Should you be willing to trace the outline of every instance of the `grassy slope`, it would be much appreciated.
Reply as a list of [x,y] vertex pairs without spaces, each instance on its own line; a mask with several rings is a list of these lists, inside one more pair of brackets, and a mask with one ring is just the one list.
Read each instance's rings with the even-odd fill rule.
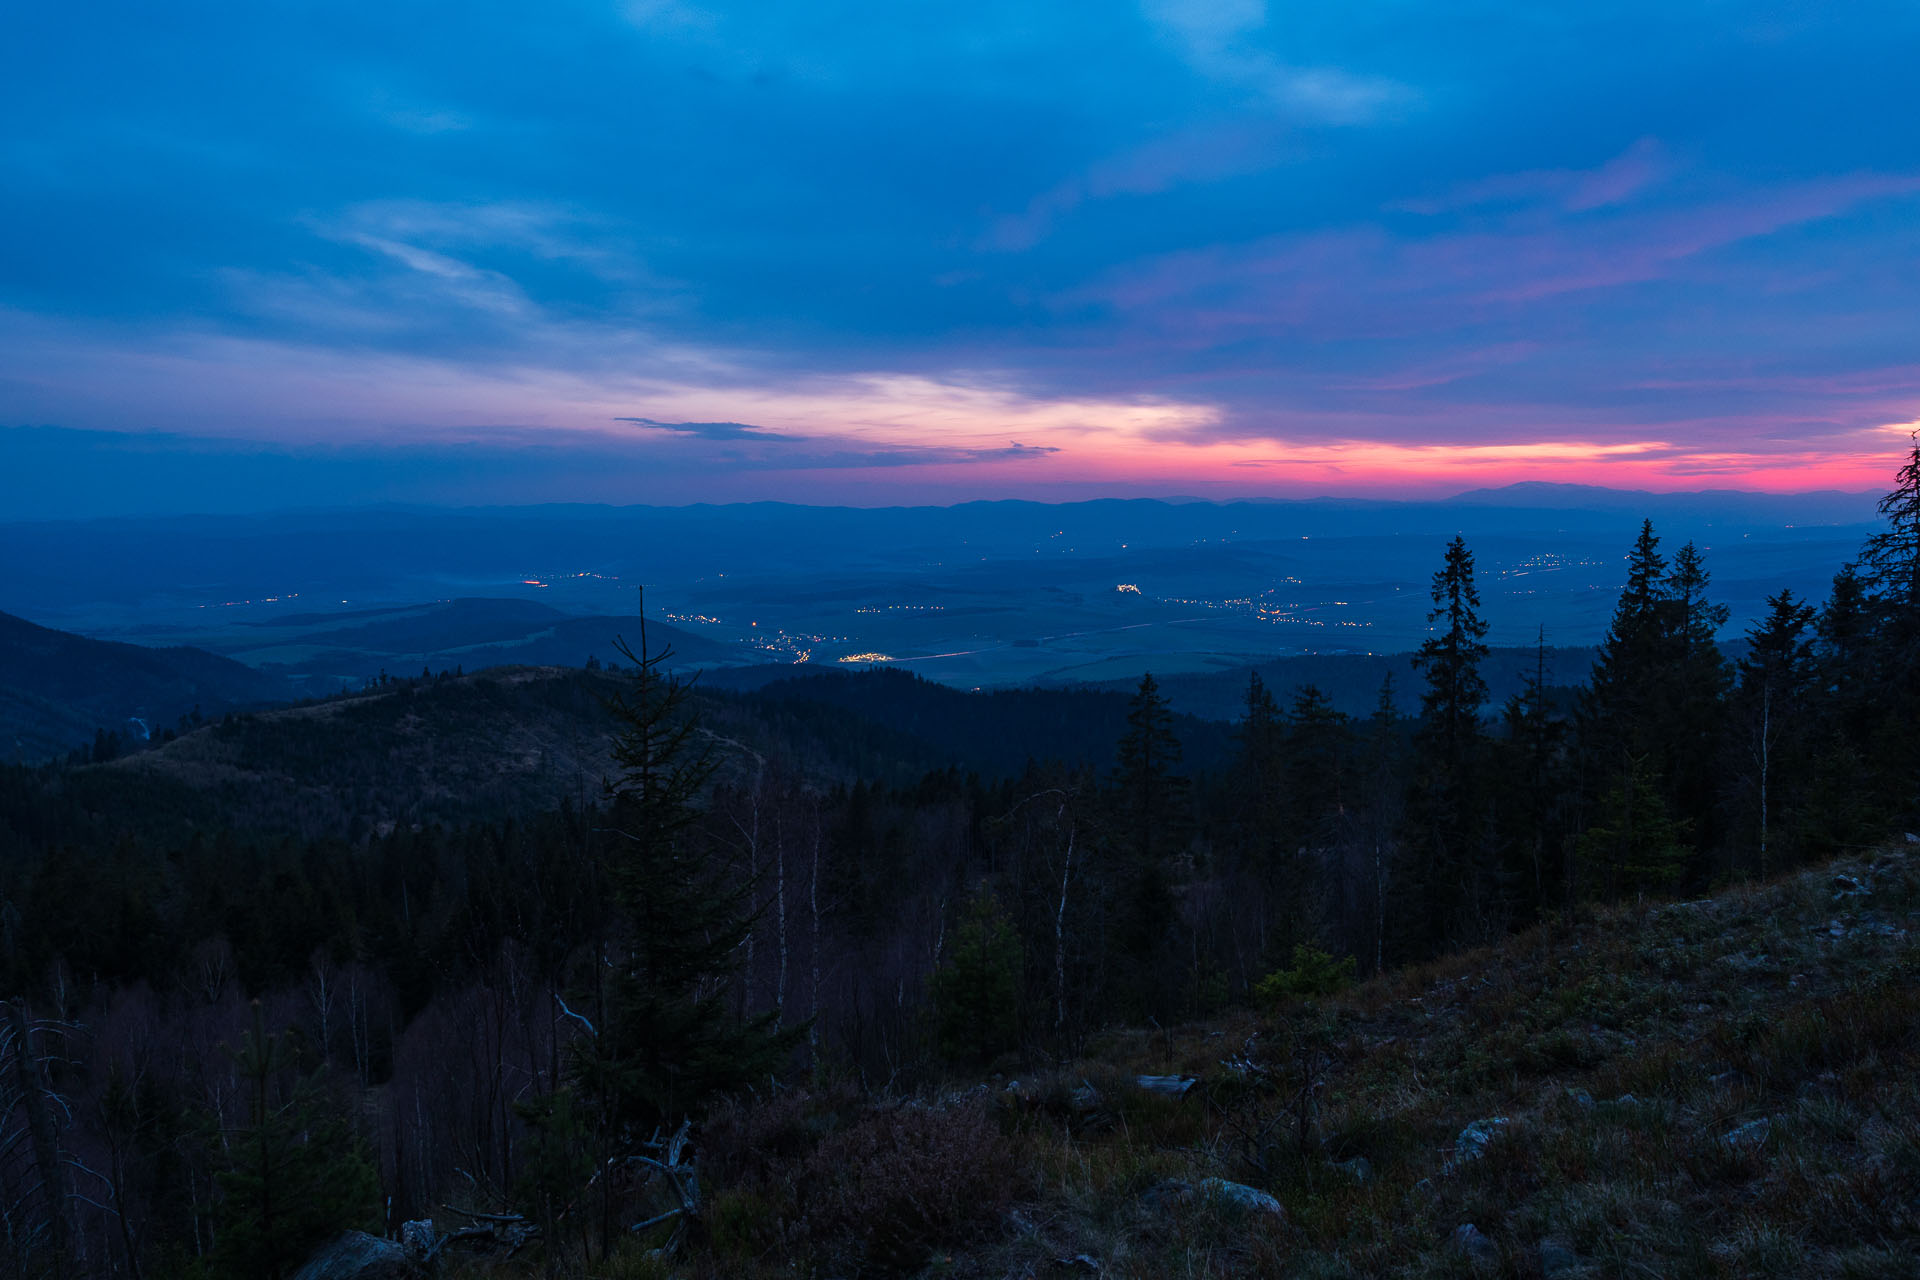
[[[714,1242],[686,1261],[688,1275],[788,1275],[803,1254],[841,1274],[886,1261],[871,1251],[903,1234],[918,1244],[878,1270],[962,1276],[1073,1274],[1055,1261],[1087,1254],[1107,1277],[1193,1275],[1913,1276],[1920,1242],[1920,949],[1907,932],[1920,914],[1920,850],[1901,846],[1700,902],[1630,906],[1369,983],[1322,1004],[1324,1068],[1308,1150],[1274,1092],[1250,1087],[1222,1062],[1244,1055],[1288,1073],[1287,1030],[1314,1021],[1297,1009],[1278,1021],[1245,1015],[1162,1033],[1116,1033],[1057,1075],[963,1093],[914,1114],[951,1117],[957,1156],[902,1154],[898,1106],[851,1119],[821,1098],[773,1103],[745,1133],[738,1116],[713,1132]],[[1173,1190],[1217,1175],[1262,1186],[1286,1205],[1285,1221]],[[1135,1071],[1200,1076],[1189,1098],[1166,1099],[1129,1086]],[[1478,1159],[1455,1161],[1460,1130],[1490,1116],[1509,1121]],[[822,1205],[861,1204],[858,1229],[811,1222]],[[988,1152],[966,1116],[995,1115],[1006,1137]],[[1469,1222],[1489,1243],[1477,1261],[1450,1240]],[[1100,1092],[1096,1106],[1071,1101],[1083,1080]],[[1357,1157],[1372,1168],[1363,1181],[1335,1163]]]
[[[1138,1259],[1108,1273],[1166,1275],[1165,1267],[1229,1273],[1264,1255],[1303,1274],[1447,1274],[1471,1269],[1448,1237],[1462,1223],[1474,1223],[1498,1251],[1485,1269],[1516,1276],[1542,1275],[1541,1241],[1556,1237],[1597,1275],[1909,1275],[1920,1234],[1920,1083],[1910,1074],[1920,1045],[1920,951],[1908,932],[1920,903],[1920,860],[1901,851],[1873,855],[1701,902],[1622,908],[1569,933],[1538,930],[1499,946],[1370,984],[1329,1004],[1334,1048],[1317,1127],[1322,1155],[1274,1154],[1265,1183],[1289,1208],[1290,1228],[1256,1241],[1210,1214],[1172,1228],[1178,1248],[1160,1249],[1129,1192],[1155,1174],[1260,1177],[1237,1155],[1232,1117],[1254,1114],[1216,1086],[1206,1107],[1143,1105],[1143,1118],[1075,1154],[1063,1134],[1034,1137],[1059,1169],[1047,1199],[1081,1237],[1060,1242]],[[1223,1051],[1259,1029],[1240,1023],[1176,1037],[1175,1067],[1217,1078]],[[1496,1115],[1511,1121],[1481,1157],[1447,1171],[1465,1125]],[[1164,1056],[1139,1036],[1117,1041],[1112,1061],[1164,1071]],[[1365,1155],[1374,1175],[1363,1184],[1328,1164]],[[1727,1141],[1738,1125],[1767,1120],[1760,1141]],[[1835,899],[1847,875],[1869,892]]]

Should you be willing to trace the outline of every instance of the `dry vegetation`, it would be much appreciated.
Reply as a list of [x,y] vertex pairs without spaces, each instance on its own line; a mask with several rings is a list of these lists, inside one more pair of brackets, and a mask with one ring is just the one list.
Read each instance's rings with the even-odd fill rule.
[[[1700,901],[1627,906],[1373,982],[1318,1003],[1160,1033],[1115,1033],[1063,1070],[875,1107],[825,1089],[734,1110],[709,1128],[704,1161],[716,1188],[703,1237],[673,1269],[633,1247],[629,1273],[740,1276],[891,1274],[986,1276],[1436,1275],[1897,1277],[1920,1274],[1920,1083],[1912,1074],[1920,1041],[1920,951],[1909,931],[1920,916],[1920,860],[1900,847]],[[1251,1184],[1276,1196],[1285,1214],[1243,1210],[1208,1187],[1210,1177]],[[1134,1073],[1189,1073],[1200,1081],[1184,1098],[1138,1089]]]

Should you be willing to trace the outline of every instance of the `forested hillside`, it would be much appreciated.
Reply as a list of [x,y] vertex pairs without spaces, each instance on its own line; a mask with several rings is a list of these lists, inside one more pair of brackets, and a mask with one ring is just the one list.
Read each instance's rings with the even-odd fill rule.
[[286,700],[292,691],[284,681],[214,654],[190,647],[153,648],[95,640],[35,625],[0,612],[0,760],[35,762],[66,752],[99,736],[98,748],[110,754],[123,742],[141,741],[175,727],[177,721]]
[[[1880,1129],[1861,1110],[1914,1050],[1905,861],[1854,865],[1836,907],[1803,886],[1697,915],[1643,904],[1722,892],[1920,829],[1920,445],[1881,508],[1887,522],[1816,604],[1781,591],[1730,663],[1706,555],[1643,528],[1590,678],[1563,696],[1537,677],[1494,706],[1472,549],[1459,537],[1435,551],[1429,638],[1415,656],[1417,716],[1380,689],[1372,715],[1352,717],[1320,691],[1248,679],[1231,736],[1177,715],[1151,676],[1128,694],[962,695],[896,676],[704,694],[663,663],[638,626],[618,670],[411,679],[350,698],[209,725],[134,758],[0,772],[0,926],[9,1022],[0,1038],[6,1264],[24,1276],[284,1276],[344,1227],[390,1236],[426,1217],[444,1265],[525,1274],[899,1274],[949,1267],[939,1251],[1012,1237],[1037,1245],[1018,1258],[966,1254],[976,1275],[1101,1249],[1080,1266],[1147,1275],[1175,1255],[1194,1273],[1232,1274],[1318,1253],[1329,1273],[1453,1265],[1395,1232],[1477,1226],[1457,1248],[1533,1275],[1552,1231],[1590,1258],[1603,1229],[1673,1228],[1638,1255],[1653,1274],[1755,1274],[1757,1256],[1804,1259],[1812,1202],[1850,1213],[1864,1267],[1832,1274],[1887,1274],[1915,1228],[1874,1197],[1914,1194],[1902,1091],[1889,1083]],[[1419,1152],[1485,1107],[1513,1120],[1443,1170]],[[1781,1174],[1719,1128],[1775,1115],[1800,1164]],[[1684,1181],[1650,1194],[1654,1134],[1682,1117]],[[1844,1164],[1831,1139],[1880,1156],[1868,1182],[1809,1201]],[[1566,1076],[1618,1109],[1577,1115],[1525,1083]],[[924,1101],[992,1076],[1010,1111]],[[1175,1104],[1128,1078],[1205,1072],[1206,1089]],[[1739,1198],[1735,1243],[1677,1221]],[[1555,1201],[1547,1186],[1614,1178],[1614,1201]],[[1825,915],[1853,958],[1829,963],[1804,942]],[[1717,1102],[1701,1081],[1732,1068],[1741,1092]],[[1321,1003],[1354,979],[1371,983],[1345,1004]]]

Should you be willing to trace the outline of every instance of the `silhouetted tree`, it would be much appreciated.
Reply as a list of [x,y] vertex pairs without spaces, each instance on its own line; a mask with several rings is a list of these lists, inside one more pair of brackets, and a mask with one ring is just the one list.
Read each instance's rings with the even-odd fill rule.
[[1115,973],[1125,979],[1117,984],[1123,1002],[1135,1012],[1165,1012],[1170,1002],[1166,962],[1168,941],[1174,924],[1171,859],[1185,849],[1191,830],[1190,783],[1178,770],[1182,755],[1170,708],[1150,673],[1144,675],[1128,711],[1126,730],[1119,742],[1114,780],[1115,830],[1121,857],[1115,878],[1112,944]]
[[1765,877],[1778,857],[1776,827],[1789,826],[1779,820],[1794,813],[1804,780],[1810,713],[1808,702],[1814,690],[1816,671],[1811,640],[1815,614],[1812,607],[1796,600],[1789,589],[1768,598],[1768,613],[1748,631],[1749,651],[1739,664],[1739,684],[1733,705],[1735,767],[1730,774],[1741,781],[1744,805],[1753,816],[1758,872]]
[[1019,1027],[1018,989],[1022,960],[1020,943],[994,895],[983,887],[972,895],[942,961],[929,982],[942,1055],[956,1062],[984,1063],[1017,1044]]
[[1430,635],[1415,654],[1414,666],[1425,675],[1421,720],[1416,735],[1415,781],[1409,811],[1414,826],[1409,883],[1430,906],[1424,918],[1404,922],[1423,951],[1433,949],[1449,938],[1484,935],[1497,908],[1496,863],[1490,837],[1483,772],[1486,743],[1479,716],[1488,694],[1478,666],[1489,650],[1484,641],[1489,626],[1479,615],[1480,599],[1474,579],[1474,557],[1462,538],[1454,537],[1431,584]]
[[613,754],[622,771],[610,789],[609,876],[619,924],[603,1016],[593,1035],[577,1041],[579,1077],[600,1104],[616,1151],[702,1110],[716,1095],[768,1077],[804,1031],[776,1029],[774,1012],[743,1020],[730,1010],[729,988],[748,929],[747,884],[703,844],[696,826],[698,800],[715,767],[690,705],[690,685],[663,670],[672,650],[649,651],[642,614],[639,649],[617,646],[632,667],[631,683],[611,704],[620,726]]
[[296,1270],[316,1246],[346,1227],[371,1225],[379,1190],[377,1178],[340,1110],[322,1094],[317,1080],[299,1076],[291,1034],[269,1037],[259,1001],[253,1002],[253,1026],[233,1055],[247,1091],[247,1124],[224,1143],[228,1165],[217,1177],[222,1196],[214,1222],[214,1246],[210,1259],[215,1276],[282,1278]]
[[1553,903],[1564,876],[1561,849],[1570,816],[1568,802],[1567,721],[1556,715],[1549,701],[1543,631],[1536,646],[1536,663],[1522,691],[1509,698],[1501,713],[1503,734],[1494,753],[1496,801],[1508,874],[1525,918]]

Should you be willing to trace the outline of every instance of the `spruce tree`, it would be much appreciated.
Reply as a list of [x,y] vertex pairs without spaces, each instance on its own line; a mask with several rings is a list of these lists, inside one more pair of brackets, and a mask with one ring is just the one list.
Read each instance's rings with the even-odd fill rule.
[[1351,902],[1349,933],[1356,940],[1355,953],[1364,956],[1372,973],[1384,968],[1390,904],[1394,901],[1406,791],[1403,720],[1396,706],[1391,671],[1383,679],[1374,710],[1369,720],[1360,774],[1346,896]]
[[1431,907],[1419,932],[1428,950],[1457,937],[1477,937],[1487,932],[1496,909],[1496,861],[1489,837],[1482,772],[1485,740],[1479,717],[1488,692],[1478,667],[1486,655],[1488,624],[1479,615],[1480,599],[1474,579],[1474,557],[1458,535],[1449,544],[1431,586],[1430,635],[1415,654],[1414,665],[1426,678],[1420,725],[1416,735],[1415,791],[1410,809],[1417,860],[1412,883],[1420,886]]
[[1662,672],[1673,658],[1667,634],[1663,585],[1667,577],[1667,564],[1658,551],[1659,541],[1650,520],[1644,522],[1628,560],[1628,575],[1580,703],[1581,746],[1603,777],[1622,770],[1628,757],[1646,754],[1653,746],[1653,720]]
[[1296,842],[1317,855],[1332,848],[1342,836],[1351,803],[1352,730],[1348,716],[1333,706],[1328,696],[1315,685],[1300,686],[1289,709],[1287,739],[1293,834]]
[[1895,485],[1878,504],[1888,527],[1870,537],[1861,550],[1860,564],[1872,590],[1876,624],[1871,663],[1872,678],[1880,691],[1867,752],[1875,766],[1879,805],[1906,827],[1920,821],[1920,433],[1916,433],[1911,453],[1897,473]]
[[1109,880],[1114,903],[1113,958],[1125,1012],[1136,1014],[1166,1012],[1172,1003],[1166,952],[1174,923],[1171,858],[1185,847],[1191,831],[1188,778],[1177,771],[1182,757],[1170,707],[1150,673],[1145,675],[1129,707],[1126,730],[1118,745],[1113,794],[1120,859]]
[[1245,713],[1236,730],[1236,751],[1229,780],[1234,805],[1232,835],[1240,872],[1257,892],[1266,925],[1261,950],[1272,961],[1291,953],[1304,928],[1308,891],[1297,839],[1290,820],[1290,795],[1285,721],[1272,696],[1257,672],[1249,676]]
[[579,1047],[577,1074],[600,1104],[608,1138],[618,1151],[700,1112],[718,1095],[769,1078],[798,1041],[803,1029],[777,1030],[774,1013],[740,1018],[730,1008],[730,987],[748,928],[749,879],[716,855],[698,830],[699,800],[716,767],[690,703],[691,684],[666,671],[671,649],[649,650],[642,610],[639,649],[616,646],[632,666],[632,682],[609,704],[621,728],[612,752],[622,771],[609,786],[608,873],[619,931],[609,962],[612,973],[602,1024]]
[[[1730,672],[1714,636],[1727,619],[1727,608],[1707,600],[1708,576],[1700,549],[1689,542],[1668,566],[1658,552],[1658,540],[1648,520],[1630,553],[1628,576],[1579,708],[1579,742],[1587,801],[1611,812],[1628,796],[1641,805],[1646,784],[1655,789],[1676,830],[1709,839],[1717,800],[1716,769]],[[1589,821],[1607,821],[1599,812],[1587,814]]]
[[292,1035],[269,1037],[259,1001],[253,1002],[253,1025],[233,1056],[246,1089],[247,1124],[220,1144],[229,1163],[216,1177],[222,1195],[215,1214],[211,1272],[215,1276],[280,1280],[298,1269],[315,1247],[346,1228],[371,1226],[378,1199],[377,1176],[342,1114],[329,1106],[317,1080],[299,1075]]
[[1549,701],[1543,628],[1537,642],[1535,666],[1522,691],[1510,697],[1502,710],[1503,735],[1496,752],[1496,793],[1509,880],[1518,885],[1523,917],[1555,904],[1563,881],[1560,850],[1567,819],[1567,723],[1555,715]]
[[1739,664],[1739,683],[1733,706],[1735,768],[1731,775],[1744,780],[1742,807],[1752,816],[1743,826],[1752,831],[1759,874],[1764,877],[1780,860],[1778,831],[1791,825],[1781,820],[1793,814],[1805,780],[1807,740],[1811,729],[1809,703],[1817,678],[1811,638],[1815,615],[1812,607],[1796,600],[1791,590],[1783,590],[1768,599],[1768,613],[1748,631],[1749,651]]
[[1577,841],[1582,872],[1599,880],[1606,897],[1627,893],[1669,890],[1678,883],[1691,856],[1684,823],[1673,818],[1661,793],[1655,773],[1645,757],[1633,757],[1599,802],[1597,818]]
[[1130,704],[1124,733],[1117,747],[1116,791],[1123,820],[1122,834],[1135,858],[1144,863],[1159,863],[1184,844],[1190,825],[1188,779],[1177,771],[1182,759],[1181,746],[1173,730],[1173,714],[1151,673],[1145,674]]
[[1889,527],[1871,536],[1863,547],[1860,562],[1877,596],[1890,613],[1920,619],[1920,433],[1916,433],[1910,456],[1897,472],[1895,486],[1878,503],[1878,511]]
[[1709,577],[1701,551],[1690,541],[1675,556],[1665,587],[1671,664],[1656,677],[1661,694],[1651,709],[1655,736],[1652,760],[1666,780],[1665,795],[1671,811],[1690,825],[1702,850],[1717,847],[1717,776],[1727,699],[1734,673],[1717,644],[1717,632],[1727,624],[1729,609],[1707,600]]
[[1019,1018],[1018,1000],[1022,958],[1019,940],[994,895],[984,887],[972,895],[945,956],[929,982],[941,1054],[953,1062],[983,1064],[1018,1044]]

